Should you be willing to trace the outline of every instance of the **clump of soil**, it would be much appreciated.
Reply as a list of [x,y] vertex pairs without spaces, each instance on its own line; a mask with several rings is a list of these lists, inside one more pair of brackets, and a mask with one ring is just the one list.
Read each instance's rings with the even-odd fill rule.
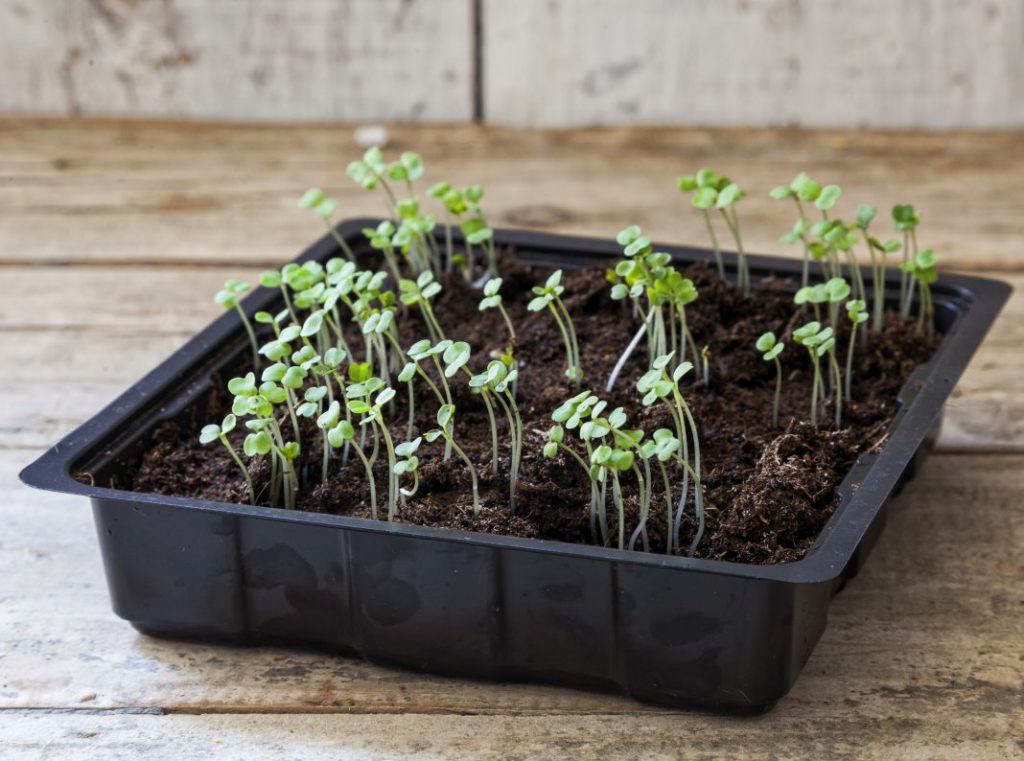
[[[812,371],[805,350],[791,342],[790,332],[811,318],[791,302],[795,283],[770,278],[759,283],[749,298],[721,282],[710,267],[695,263],[682,271],[696,283],[701,297],[686,312],[698,346],[710,346],[710,384],[684,380],[684,391],[700,428],[707,524],[696,556],[759,564],[789,562],[804,555],[837,505],[836,489],[859,455],[881,447],[896,409],[896,395],[915,366],[931,357],[936,341],[915,334],[913,322],[888,314],[885,333],[857,343],[852,399],[844,403],[843,427],[833,430],[831,400],[819,411],[823,422],[816,430],[808,422]],[[576,390],[564,377],[565,353],[550,314],[526,312],[531,287],[544,280],[551,270],[520,261],[509,251],[502,266],[504,302],[516,326],[521,378],[517,393],[526,435],[515,516],[509,511],[507,438],[503,440],[499,477],[491,477],[489,428],[484,408],[462,378],[452,385],[458,412],[455,434],[480,473],[481,517],[473,519],[469,474],[458,458],[442,461],[440,445],[421,446],[421,486],[399,511],[399,522],[590,544],[589,485],[579,465],[561,456],[551,461],[540,454],[553,409]],[[213,392],[182,416],[151,431],[145,451],[121,473],[128,489],[227,502],[246,502],[245,483],[223,447],[199,445],[196,434],[203,423],[221,418],[230,404],[225,392]],[[660,407],[643,408],[634,382],[646,369],[646,348],[638,347],[611,395],[602,392],[610,370],[639,325],[627,305],[611,300],[603,268],[567,271],[564,298],[578,331],[586,385],[614,406],[625,406],[631,425],[650,431],[669,423]],[[362,465],[354,456],[346,468],[332,458],[329,479],[319,484],[320,433],[306,420],[302,469],[307,486],[299,496],[299,510],[369,517],[369,492]],[[479,312],[480,292],[453,276],[435,303],[436,314],[447,335],[473,345],[472,368],[477,372],[508,343],[505,327],[497,311]],[[789,344],[782,357],[786,374],[777,431],[769,425],[776,370],[754,348],[757,337],[771,329]],[[648,524],[652,552],[664,552],[664,500],[658,491]],[[427,335],[417,312],[399,316],[403,346]],[[417,388],[416,431],[435,427],[427,389]],[[634,483],[624,478],[627,502],[626,533],[633,531],[638,509]],[[404,440],[405,392],[396,397],[394,437]],[[251,467],[258,491],[266,494],[270,467],[257,460]],[[687,548],[696,529],[691,503],[681,532]],[[377,484],[386,485],[386,465],[382,457],[377,470]],[[842,325],[838,344],[845,352],[846,328]],[[608,515],[613,535],[618,521],[613,511]],[[235,432],[237,446],[245,432]]]

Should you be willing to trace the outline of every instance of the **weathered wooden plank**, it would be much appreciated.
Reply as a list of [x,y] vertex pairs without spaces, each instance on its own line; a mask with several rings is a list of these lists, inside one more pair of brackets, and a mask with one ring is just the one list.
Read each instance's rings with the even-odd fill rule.
[[[543,737],[588,753],[628,751],[641,742],[654,753],[717,748],[733,757],[731,739],[741,748],[773,748],[781,759],[816,749],[815,757],[835,757],[831,752],[865,750],[869,759],[897,746],[936,759],[955,748],[962,758],[1010,750],[1024,719],[1022,698],[1024,624],[1020,616],[1024,514],[1018,495],[1024,487],[1024,457],[935,456],[891,508],[890,522],[866,568],[833,603],[829,627],[793,691],[768,715],[756,720],[734,720],[646,707],[617,696],[522,684],[489,684],[414,674],[320,653],[157,640],[140,635],[110,613],[90,517],[83,499],[32,492],[13,483],[14,471],[33,451],[0,452],[0,519],[6,528],[0,550],[0,578],[4,578],[0,649],[0,744],[25,754],[46,740],[67,751],[84,751],[75,731],[97,732],[99,748],[126,739],[116,728],[126,726],[166,743],[176,722],[121,725],[122,717],[37,717],[52,708],[82,712],[261,713],[373,714],[371,724],[320,717],[323,726],[347,727],[370,743],[405,737],[399,723],[417,714],[459,714],[459,722],[434,715],[419,741],[444,746],[466,727],[507,727],[524,742]],[[224,733],[251,736],[262,727],[289,726],[271,717],[232,718],[218,725]],[[460,714],[507,716],[478,722]],[[401,713],[405,719],[380,716]]]
[[1024,124],[1024,65],[1016,54],[1024,13],[1018,2],[960,3],[937,0],[907,4],[872,0],[795,3],[782,0],[681,3],[670,0],[636,3],[614,0],[580,3],[534,0],[512,3],[490,0],[484,3],[483,41],[485,112],[489,121],[520,126],[570,126],[635,123],[854,126],[992,127]]
[[321,0],[282,4],[244,1],[209,4],[200,0],[169,0],[165,2],[79,2],[73,0],[39,3],[0,1],[0,67],[4,72],[4,86],[0,91],[0,113],[88,114],[281,121],[357,119],[455,122],[469,120],[473,113],[473,41],[470,0],[336,2]]
[[[777,240],[792,224],[794,210],[767,197],[768,189],[806,169],[822,180],[845,186],[840,212],[850,217],[859,202],[871,202],[884,210],[896,202],[914,202],[923,213],[922,244],[934,247],[947,267],[968,270],[1024,269],[1024,222],[1015,203],[1024,195],[1024,135],[1019,133],[951,134],[774,130],[620,129],[561,131],[519,131],[468,126],[453,128],[393,128],[391,150],[419,149],[427,163],[427,183],[444,177],[456,183],[483,182],[487,188],[484,207],[494,224],[610,237],[629,224],[640,223],[658,240],[704,244],[707,237],[700,218],[676,190],[676,176],[709,164],[733,176],[750,192],[740,211],[748,248],[765,253],[795,253]],[[383,212],[381,196],[356,188],[344,175],[345,164],[358,153],[350,127],[256,127],[81,121],[33,121],[0,119],[0,160],[6,180],[0,185],[0,262],[278,262],[290,257],[322,232],[318,221],[295,207],[295,199],[310,185],[320,186],[341,197],[340,217]]]
[[369,761],[385,758],[476,759],[480,761],[590,759],[648,759],[652,761],[718,760],[744,758],[769,758],[781,761],[806,758],[869,761],[942,761],[1020,759],[1019,749],[1008,728],[968,727],[930,722],[919,718],[885,717],[866,724],[851,711],[839,707],[826,719],[738,720],[717,717],[653,716],[644,718],[601,715],[574,717],[400,715],[396,716],[310,715],[239,715],[161,716],[137,715],[91,716],[69,715],[17,716],[0,715],[0,728],[9,761],[36,761],[40,759],[168,759],[211,757],[232,761],[288,758]]
[[[10,364],[5,374],[14,384],[7,392],[8,403],[0,408],[0,446],[35,447],[48,445],[86,418],[176,349],[221,311],[210,298],[228,276],[255,281],[259,270],[251,267],[38,267],[0,266],[0,277],[17,299],[0,302],[0,327],[16,347],[27,347],[33,360]],[[1024,398],[1017,390],[1024,375],[1024,354],[1017,350],[1024,338],[1024,277],[1015,275],[1008,278],[1017,288],[998,324],[980,350],[948,404],[944,430],[939,441],[940,450],[1024,452]]]

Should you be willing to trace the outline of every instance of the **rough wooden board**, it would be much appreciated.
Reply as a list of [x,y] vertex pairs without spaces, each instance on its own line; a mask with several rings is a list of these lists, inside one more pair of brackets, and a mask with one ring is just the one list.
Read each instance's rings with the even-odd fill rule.
[[[846,190],[840,210],[849,217],[858,203],[869,201],[884,210],[896,202],[913,201],[923,213],[922,244],[935,247],[947,269],[1012,270],[1024,267],[1024,222],[1017,205],[1024,193],[1024,133],[952,134],[777,130],[617,129],[558,131],[521,131],[467,126],[450,128],[393,128],[390,152],[419,150],[427,161],[427,183],[444,177],[456,183],[483,182],[487,188],[485,207],[494,224],[609,237],[631,223],[639,223],[658,240],[704,244],[706,235],[699,216],[675,188],[676,176],[709,164],[733,176],[751,192],[740,212],[749,249],[765,253],[794,253],[777,239],[793,222],[794,210],[767,197],[770,188],[806,169],[825,182],[839,182]],[[321,232],[319,221],[295,207],[295,200],[310,185],[320,185],[343,200],[338,217],[382,213],[381,196],[357,189],[344,175],[345,164],[358,154],[350,127],[257,127],[82,121],[0,120],[0,262],[229,262],[274,263],[289,258]]]
[[675,716],[626,717],[595,714],[581,717],[473,716],[232,715],[176,716],[121,715],[107,716],[53,715],[33,716],[0,716],[0,732],[8,761],[66,760],[103,758],[108,760],[215,758],[227,761],[250,761],[286,759],[364,761],[399,758],[495,761],[538,761],[640,759],[654,761],[759,758],[781,761],[812,759],[875,761],[990,761],[1020,759],[1020,746],[1009,734],[994,734],[983,728],[960,735],[949,725],[890,717],[865,724],[846,711],[838,711],[827,719],[749,720],[702,717],[697,721]]
[[[701,758],[772,749],[780,759],[806,754],[818,758],[857,753],[866,758],[890,758],[904,749],[910,758],[1010,758],[1024,724],[1024,567],[1018,550],[1024,540],[1024,457],[934,456],[891,508],[890,521],[867,567],[834,601],[827,630],[791,694],[764,718],[732,719],[646,707],[617,696],[523,684],[493,684],[448,679],[377,667],[342,657],[284,649],[234,647],[153,639],[138,634],[110,612],[90,518],[84,500],[32,491],[13,484],[14,471],[35,452],[0,452],[0,519],[6,529],[0,544],[0,577],[5,580],[0,618],[0,746],[25,756],[50,742],[55,757],[115,746],[136,750],[129,733],[138,732],[155,749],[178,742],[242,744],[289,743],[294,755],[309,742],[309,754],[347,733],[376,753],[443,754],[444,746],[498,756],[518,748],[527,759],[557,748],[587,757],[631,752],[688,753]],[[283,713],[372,714],[363,718],[264,716],[184,719],[73,715],[140,711],[180,713]]]
[[[210,299],[227,277],[239,277],[255,283],[259,270],[249,267],[192,266],[170,267],[35,267],[13,266],[0,267],[6,287],[19,294],[17,301],[0,301],[0,327],[20,346],[31,346],[35,363],[14,363],[7,371],[7,377],[16,384],[7,393],[8,404],[0,406],[0,447],[38,447],[50,444],[108,402],[182,344],[221,311]],[[1024,451],[1024,395],[1012,393],[1024,377],[1024,354],[1015,350],[1024,339],[1024,277],[1000,275],[1017,287],[1003,315],[977,354],[949,403],[939,449],[965,451]],[[69,377],[77,382],[68,388]]]
[[665,0],[631,3],[624,0],[599,0],[582,3],[527,0],[514,3],[488,0],[483,4],[484,107],[489,121],[520,126],[572,126],[625,123],[971,127],[1013,126],[1024,123],[1024,67],[1017,53],[1024,14],[1019,2],[953,3],[942,0],[896,3],[881,0],[828,0],[806,3],[777,0],[686,3]]
[[0,113],[92,114],[264,120],[269,121],[360,119],[382,120],[469,121],[473,114],[473,35],[470,0],[434,0],[430,3],[384,0],[339,3],[332,0],[306,0],[300,3],[221,2],[212,4],[201,0],[167,0],[163,2],[127,2],[63,0],[31,2],[0,0],[0,67],[4,72],[4,86],[0,91]]

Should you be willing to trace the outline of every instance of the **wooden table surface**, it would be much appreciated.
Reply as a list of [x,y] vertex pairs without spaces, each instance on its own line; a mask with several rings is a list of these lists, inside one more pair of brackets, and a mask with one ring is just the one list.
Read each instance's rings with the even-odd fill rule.
[[673,189],[676,175],[708,164],[735,177],[752,191],[741,214],[751,250],[782,253],[777,237],[792,220],[765,193],[801,170],[843,186],[846,214],[857,202],[914,202],[924,214],[921,241],[937,249],[944,268],[1002,277],[1018,289],[951,399],[938,449],[894,506],[888,525],[865,571],[834,601],[827,630],[792,692],[767,716],[735,718],[653,708],[622,697],[524,684],[488,684],[415,674],[321,653],[163,641],[142,636],[111,613],[89,510],[84,500],[30,491],[16,482],[19,468],[106,403],[218,313],[210,298],[227,276],[253,278],[261,267],[282,262],[320,233],[316,220],[295,208],[295,198],[309,185],[322,185],[341,198],[343,215],[379,214],[379,199],[352,187],[342,172],[355,151],[351,128],[204,126],[151,123],[0,120],[0,321],[4,377],[0,427],[0,758],[615,758],[769,758],[968,759],[1024,757],[1024,234],[1024,137],[1012,133],[952,134],[646,129],[519,131],[475,127],[394,129],[390,149],[422,151],[430,179],[484,182],[494,224],[608,236],[634,221],[661,240],[702,243],[700,222]]

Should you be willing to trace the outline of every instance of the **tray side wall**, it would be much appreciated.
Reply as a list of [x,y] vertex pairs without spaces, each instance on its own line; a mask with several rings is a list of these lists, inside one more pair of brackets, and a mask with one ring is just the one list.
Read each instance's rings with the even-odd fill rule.
[[529,680],[627,693],[642,701],[673,706],[699,705],[717,710],[755,712],[767,709],[787,692],[823,631],[831,589],[828,583],[799,585],[584,558],[413,537],[161,507],[116,499],[95,499],[93,509],[114,610],[141,631],[160,636],[213,638],[244,643],[300,643],[422,671],[486,679]]

